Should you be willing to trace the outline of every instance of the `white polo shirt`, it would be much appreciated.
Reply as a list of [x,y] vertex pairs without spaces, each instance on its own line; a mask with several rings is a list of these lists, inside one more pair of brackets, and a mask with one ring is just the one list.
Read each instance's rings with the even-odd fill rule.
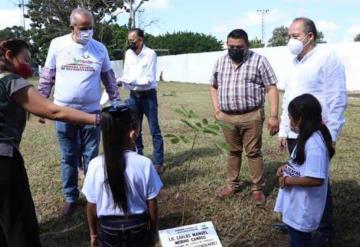
[[123,73],[119,80],[123,82],[126,89],[131,90],[142,91],[156,88],[157,86],[156,76],[157,60],[157,56],[155,52],[151,49],[143,45],[143,49],[141,51],[138,55],[133,51],[129,49],[126,51],[125,58]]
[[279,137],[297,138],[297,134],[291,131],[290,128],[288,113],[288,106],[292,99],[302,94],[307,93],[311,94],[317,98],[320,102],[322,107],[322,116],[324,122],[330,131],[333,140],[335,142],[345,122],[344,114],[347,104],[347,97],[345,73],[344,67],[337,55],[332,51],[318,45],[299,61],[294,57],[293,67],[289,71],[289,76],[284,82],[284,87],[285,91],[283,99],[281,121],[279,133]]
[[[277,197],[274,211],[281,213],[283,222],[293,228],[303,232],[311,232],[317,229],[320,223],[324,211],[328,186],[329,159],[329,155],[321,134],[319,131],[314,133],[307,141],[305,145],[305,151],[306,159],[303,165],[299,165],[290,160],[285,168],[284,175],[294,177],[309,177],[323,179],[323,182],[321,186],[312,187],[296,186],[291,186],[284,188],[280,188]],[[295,152],[293,152],[292,157],[293,157]]]
[[[125,152],[126,167],[125,172],[126,182],[128,186],[127,191],[128,206],[130,214],[141,214],[147,211],[147,205],[146,201],[157,197],[163,185],[150,159],[135,152],[131,151]],[[111,191],[106,189],[104,171],[105,167],[103,154],[90,161],[82,190],[88,202],[96,204],[97,216],[116,215],[124,215],[123,211],[118,207],[115,207]]]

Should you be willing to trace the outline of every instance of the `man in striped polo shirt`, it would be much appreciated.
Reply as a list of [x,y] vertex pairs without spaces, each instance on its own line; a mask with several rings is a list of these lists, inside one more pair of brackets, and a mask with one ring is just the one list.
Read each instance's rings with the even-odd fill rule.
[[234,128],[223,128],[224,137],[230,148],[228,159],[228,186],[220,189],[219,196],[223,198],[231,196],[238,192],[240,188],[239,174],[240,170],[243,150],[244,148],[248,160],[252,186],[251,190],[253,199],[257,205],[265,204],[265,196],[262,190],[264,185],[263,172],[263,161],[261,149],[262,143],[262,130],[265,117],[264,111],[265,93],[267,93],[270,106],[270,114],[267,127],[271,136],[278,132],[279,125],[278,116],[278,103],[279,99],[277,87],[276,88],[277,79],[274,72],[266,58],[248,49],[249,45],[247,33],[243,30],[239,29],[235,29],[228,34],[227,41],[228,53],[217,60],[213,71],[210,90],[211,98],[214,109],[214,117],[219,120],[232,125]]

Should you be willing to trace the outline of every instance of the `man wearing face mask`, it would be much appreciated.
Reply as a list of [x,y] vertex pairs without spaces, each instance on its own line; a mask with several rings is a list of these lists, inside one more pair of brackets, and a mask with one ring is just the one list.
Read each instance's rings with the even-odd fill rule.
[[218,194],[222,198],[231,196],[240,191],[240,182],[239,177],[243,148],[247,156],[252,184],[251,190],[253,199],[257,205],[265,204],[265,196],[263,192],[264,181],[263,174],[263,161],[261,149],[262,145],[262,130],[265,117],[264,110],[265,94],[267,92],[270,106],[269,120],[267,125],[270,135],[276,134],[279,126],[278,115],[278,91],[276,86],[277,80],[274,72],[266,58],[250,50],[247,33],[243,30],[239,29],[235,29],[228,34],[227,41],[228,50],[227,54],[218,59],[215,65],[212,76],[210,90],[211,98],[214,109],[214,117],[219,120],[229,124],[234,128],[223,128],[224,137],[230,148],[229,152],[227,170],[228,168],[228,186],[220,189]]
[[144,146],[141,131],[142,120],[144,115],[147,117],[149,127],[152,138],[153,148],[153,163],[156,169],[159,174],[163,173],[164,169],[163,163],[164,149],[162,134],[159,126],[158,113],[157,93],[156,89],[158,85],[156,78],[157,57],[155,52],[144,44],[144,31],[138,28],[135,28],[129,31],[128,38],[129,49],[126,52],[122,77],[117,80],[124,85],[125,89],[130,90],[130,99],[136,106],[139,114],[140,124],[139,136],[137,137],[136,144],[138,153],[143,154]]
[[[344,114],[347,104],[347,96],[345,74],[344,67],[337,55],[332,51],[320,46],[316,46],[317,31],[314,22],[307,18],[301,17],[293,20],[288,30],[290,39],[288,43],[289,50],[294,56],[292,68],[289,72],[289,76],[285,81],[284,87],[285,91],[283,99],[281,121],[279,135],[279,146],[283,149],[287,147],[290,154],[292,152],[296,144],[297,133],[290,129],[289,119],[287,110],[289,102],[296,97],[305,93],[309,93],[315,96],[320,102],[322,106],[322,115],[323,121],[330,131],[334,145],[345,122]],[[332,236],[332,202],[330,186],[329,185],[326,204],[322,220],[320,224],[319,231],[325,236],[322,241],[313,246],[323,246]]]
[[[118,100],[120,99],[115,76],[111,66],[107,50],[105,46],[92,38],[93,32],[94,20],[92,15],[88,10],[81,8],[76,8],[71,12],[70,21],[71,33],[54,39],[51,42],[43,71],[40,77],[40,81],[38,89],[41,95],[48,98],[49,97],[53,86],[55,86],[54,93],[54,103],[63,106],[67,106],[90,113],[96,113],[100,111],[101,84],[99,83],[102,81],[111,100]],[[99,126],[88,125],[82,126],[56,121],[56,128],[57,136],[61,151],[61,173],[66,203],[62,213],[66,216],[70,215],[75,211],[79,195],[78,184],[78,167],[82,167],[85,174],[86,173],[89,161],[93,158],[97,156],[100,137],[100,131]]]

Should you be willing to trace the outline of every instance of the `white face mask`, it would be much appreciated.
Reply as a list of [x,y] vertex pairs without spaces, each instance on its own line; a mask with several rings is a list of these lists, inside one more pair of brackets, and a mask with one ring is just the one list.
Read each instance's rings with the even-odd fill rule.
[[304,45],[302,41],[307,37],[305,36],[303,40],[300,40],[293,38],[290,39],[287,45],[288,48],[293,55],[299,55],[310,42],[310,40]]
[[79,31],[78,38],[78,42],[81,44],[85,45],[92,39],[93,35],[93,31],[94,30],[91,29],[87,30]]
[[293,55],[298,55],[303,51],[304,47],[303,43],[302,42],[302,41],[292,38],[291,38],[288,43],[287,46],[290,51]]

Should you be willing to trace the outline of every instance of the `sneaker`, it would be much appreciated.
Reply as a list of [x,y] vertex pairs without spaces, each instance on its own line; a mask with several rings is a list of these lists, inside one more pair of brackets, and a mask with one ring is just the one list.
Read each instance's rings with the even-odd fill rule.
[[223,199],[228,198],[233,196],[240,191],[238,190],[240,189],[233,188],[235,187],[228,186],[226,187],[220,188],[217,194],[219,195],[217,196]]
[[63,209],[62,214],[63,216],[68,217],[74,214],[75,210],[76,212],[77,204],[75,203],[66,203]]
[[257,191],[253,191],[252,193],[252,197],[255,202],[256,206],[260,206],[265,205],[266,199],[265,195],[264,194],[261,190]]

